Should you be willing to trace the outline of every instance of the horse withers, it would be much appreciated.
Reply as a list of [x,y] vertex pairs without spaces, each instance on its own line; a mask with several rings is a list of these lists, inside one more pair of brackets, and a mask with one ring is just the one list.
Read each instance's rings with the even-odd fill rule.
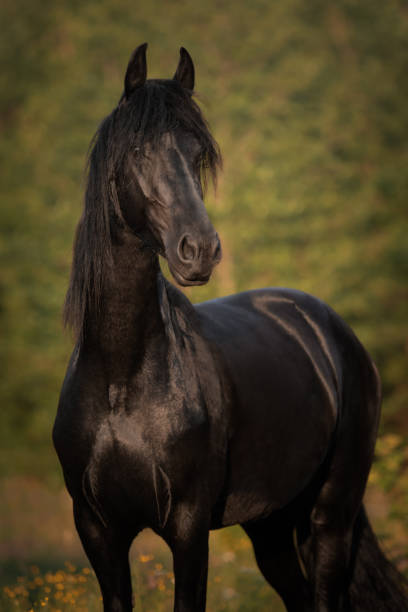
[[209,530],[240,523],[252,541],[260,571],[281,596],[289,612],[400,611],[408,609],[404,580],[381,553],[361,503],[373,456],[380,411],[380,384],[374,364],[351,330],[326,304],[300,291],[280,288],[250,291],[193,306],[184,295],[161,275],[158,256],[164,256],[177,283],[185,286],[205,284],[221,257],[220,241],[203,205],[203,185],[208,172],[215,178],[220,161],[219,149],[194,98],[194,65],[187,51],[182,48],[174,79],[146,80],[146,43],[135,50],[127,68],[124,91],[116,108],[100,125],[91,149],[84,211],[76,232],[71,278],[65,304],[65,323],[75,331],[76,343],[63,384],[53,436],[73,505],[76,528],[100,584],[105,612],[123,612],[132,610],[132,592],[128,556],[131,541],[148,526],[166,541],[173,554],[175,582],[174,611],[201,612],[205,610]]

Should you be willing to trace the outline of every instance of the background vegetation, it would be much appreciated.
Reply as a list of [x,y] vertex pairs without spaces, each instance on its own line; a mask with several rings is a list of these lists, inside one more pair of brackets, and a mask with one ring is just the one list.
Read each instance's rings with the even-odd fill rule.
[[[64,580],[47,583],[46,572],[61,570],[64,558],[82,562],[49,435],[72,339],[62,333],[60,311],[68,279],[73,234],[82,204],[84,166],[88,144],[102,117],[117,103],[129,54],[140,42],[149,41],[149,76],[164,77],[174,74],[180,44],[187,47],[196,62],[198,94],[225,158],[216,196],[208,194],[208,207],[223,242],[224,259],[209,286],[188,291],[194,301],[258,286],[277,285],[296,287],[314,293],[331,304],[351,325],[377,361],[384,385],[384,407],[381,437],[368,500],[377,531],[388,536],[388,546],[404,567],[408,542],[407,365],[408,243],[407,236],[408,164],[408,6],[405,0],[339,0],[333,3],[320,0],[209,0],[200,3],[183,0],[83,0],[42,0],[41,5],[28,0],[0,4],[3,29],[0,41],[0,133],[1,202],[0,217],[0,372],[0,481],[2,526],[0,556],[4,570],[3,582],[14,595],[2,593],[11,606],[57,609],[35,580],[36,576],[47,587],[85,575],[65,568]],[[238,569],[252,563],[249,549],[240,565],[224,562],[231,569],[214,588],[213,610],[270,610],[273,599],[263,600],[262,581],[252,569],[242,576]],[[240,556],[242,535],[234,529],[215,540],[221,555]],[[141,593],[151,588],[158,596],[157,568],[139,560]],[[136,555],[150,555],[157,544],[147,535]],[[238,578],[242,594],[229,597],[216,589],[233,589]],[[142,609],[160,609],[159,598]],[[35,594],[24,600],[24,589]],[[82,609],[93,609],[89,599]]]

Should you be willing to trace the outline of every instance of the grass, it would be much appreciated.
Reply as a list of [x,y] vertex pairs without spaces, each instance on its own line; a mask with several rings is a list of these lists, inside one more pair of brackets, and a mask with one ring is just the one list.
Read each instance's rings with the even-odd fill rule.
[[[100,612],[102,608],[99,588],[95,577],[83,553],[73,525],[70,501],[65,491],[58,490],[52,491],[37,481],[30,479],[9,479],[0,483],[0,496],[3,502],[0,508],[0,612],[23,611]],[[238,526],[210,534],[210,565],[208,581],[207,612],[247,612],[254,611],[283,612],[284,608],[278,596],[265,582],[257,568],[249,540]],[[150,530],[145,530],[134,542],[130,555],[135,603],[137,612],[163,612],[172,609],[174,583],[171,554],[166,545]]]
[[[208,585],[208,600],[207,611],[212,612],[227,612],[231,611],[248,612],[255,609],[260,611],[283,612],[284,608],[278,597],[265,582],[256,568],[253,560],[249,542],[237,527],[221,533],[211,534],[211,555]],[[5,612],[17,610],[22,611],[53,610],[53,612],[73,610],[80,612],[95,612],[101,610],[101,599],[98,585],[93,572],[87,565],[78,565],[66,560],[59,568],[47,569],[45,564],[20,565],[21,572],[12,577],[9,571],[8,583],[3,585],[0,597],[0,609]],[[132,552],[132,575],[136,610],[146,612],[150,611],[163,612],[172,608],[174,582],[170,554],[160,542],[149,532],[140,537],[142,541]]]
[[[9,478],[0,482],[0,612],[46,610],[56,612],[100,612],[102,608],[100,593],[96,579],[83,552],[73,524],[70,498],[65,491],[58,488],[53,490],[37,480],[25,478]],[[263,579],[255,563],[250,542],[238,526],[210,533],[210,564],[208,582],[207,612],[284,612],[284,607],[278,596]],[[408,573],[408,533],[405,513],[401,509],[406,507],[408,484],[405,467],[408,460],[408,449],[400,438],[384,435],[379,441],[377,451],[378,459],[372,470],[366,498],[366,504],[377,532],[387,552],[403,572]],[[174,582],[171,554],[165,544],[151,530],[145,530],[134,542],[130,554],[136,612],[163,612],[172,609]]]

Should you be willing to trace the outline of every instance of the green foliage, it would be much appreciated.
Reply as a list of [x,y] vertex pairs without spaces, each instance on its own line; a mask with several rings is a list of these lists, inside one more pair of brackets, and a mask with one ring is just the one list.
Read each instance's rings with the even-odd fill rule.
[[0,283],[1,368],[0,473],[15,471],[52,476],[57,465],[50,443],[50,430],[70,345],[60,326],[60,311],[68,279],[73,232],[80,213],[86,148],[101,118],[109,112],[119,97],[124,71],[130,52],[138,43],[149,41],[150,77],[173,75],[180,43],[188,48],[196,62],[198,91],[224,155],[225,165],[216,196],[208,196],[208,207],[223,241],[224,259],[209,286],[188,291],[194,301],[258,286],[283,285],[308,290],[329,302],[353,327],[379,364],[384,386],[386,426],[408,426],[403,417],[407,402],[407,306],[408,242],[406,238],[408,95],[408,14],[403,1],[380,2],[345,0],[329,4],[321,0],[274,2],[263,0],[209,0],[205,3],[119,0],[43,2],[41,8],[25,0],[0,6],[3,29],[1,41],[0,159],[2,192],[0,250],[2,273]]
[[[408,503],[408,449],[407,440],[399,435],[390,433],[383,436],[378,440],[376,451],[376,460],[373,466],[369,481],[370,484],[385,492],[389,508],[386,517],[391,519],[391,531],[403,530],[405,534],[403,545],[408,549],[408,516],[406,510]],[[401,532],[399,536],[401,540]]]
[[400,570],[408,574],[408,516],[406,510],[408,506],[408,438],[394,433],[389,433],[380,437],[377,443],[375,460],[369,478],[367,493],[367,501],[369,509],[371,509],[376,529],[388,554],[399,566]]

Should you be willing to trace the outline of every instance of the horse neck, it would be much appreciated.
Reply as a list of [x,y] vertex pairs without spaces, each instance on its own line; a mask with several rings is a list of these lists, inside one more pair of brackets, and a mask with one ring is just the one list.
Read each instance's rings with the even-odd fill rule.
[[147,353],[149,345],[159,337],[165,335],[158,295],[158,285],[161,274],[157,255],[143,246],[138,238],[126,230],[112,247],[112,265],[107,268],[101,300],[99,317],[90,320],[89,331],[86,340],[87,348],[93,352],[97,351],[105,364],[110,379],[126,379]]

